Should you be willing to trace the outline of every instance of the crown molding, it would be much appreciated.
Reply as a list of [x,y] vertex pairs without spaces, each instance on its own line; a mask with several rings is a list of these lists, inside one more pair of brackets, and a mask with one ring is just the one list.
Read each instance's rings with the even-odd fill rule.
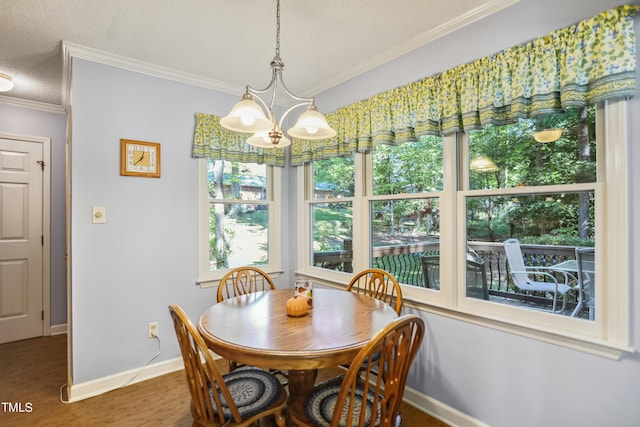
[[438,39],[444,36],[482,19],[521,1],[522,0],[493,0],[441,25],[395,46],[391,49],[384,51],[364,62],[342,73],[326,79],[320,84],[308,89],[302,96],[314,96],[312,94],[316,94],[321,93],[390,61]]
[[4,104],[12,106],[17,107],[25,108],[49,113],[65,114],[66,110],[63,106],[59,105],[40,102],[27,100],[16,98],[4,96],[0,96],[0,104]]
[[234,85],[217,80],[207,78],[134,59],[91,48],[70,42],[62,41],[65,59],[64,86],[64,98],[69,99],[69,89],[71,77],[71,59],[77,58],[99,63],[156,77],[204,88],[231,94],[243,93],[246,87]]

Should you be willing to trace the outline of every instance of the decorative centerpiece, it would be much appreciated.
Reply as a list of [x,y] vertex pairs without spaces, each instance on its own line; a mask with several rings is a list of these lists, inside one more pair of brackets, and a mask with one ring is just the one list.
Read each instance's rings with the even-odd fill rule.
[[308,308],[313,308],[313,301],[312,297],[313,289],[313,285],[311,281],[303,280],[296,280],[295,285],[294,294],[305,298],[308,304]]
[[309,307],[306,298],[298,295],[294,295],[294,296],[288,299],[286,303],[286,311],[289,316],[294,317],[300,317],[306,315]]

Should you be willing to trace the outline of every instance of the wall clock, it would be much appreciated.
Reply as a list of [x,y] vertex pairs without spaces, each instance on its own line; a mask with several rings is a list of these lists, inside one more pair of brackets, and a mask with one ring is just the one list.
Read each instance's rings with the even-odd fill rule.
[[160,151],[160,144],[158,143],[121,139],[120,154],[120,174],[124,176],[132,176],[160,178],[160,173],[161,160]]

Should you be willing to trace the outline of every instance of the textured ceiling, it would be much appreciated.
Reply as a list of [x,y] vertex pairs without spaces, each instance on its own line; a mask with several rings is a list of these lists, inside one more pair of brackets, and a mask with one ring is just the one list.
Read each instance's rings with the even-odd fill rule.
[[[192,81],[204,86],[239,91],[247,84],[259,89],[266,86],[270,78],[269,63],[275,54],[276,0],[2,0],[3,11],[0,17],[0,72],[13,76],[15,89],[0,94],[0,101],[9,102],[15,101],[64,107],[65,74],[63,41],[73,56],[90,57],[106,63],[116,63],[127,68],[129,63],[162,69],[165,76],[180,76],[177,80]],[[513,4],[513,0],[281,0],[281,38],[280,55],[285,64],[284,77],[288,88],[298,95],[309,96],[325,90],[461,27]]]

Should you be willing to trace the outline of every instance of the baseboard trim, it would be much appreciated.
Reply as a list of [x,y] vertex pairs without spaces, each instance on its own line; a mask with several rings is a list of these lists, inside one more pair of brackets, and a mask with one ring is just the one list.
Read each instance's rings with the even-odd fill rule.
[[427,395],[409,387],[405,387],[403,399],[406,403],[449,425],[459,427],[490,427],[489,425],[466,414]]
[[85,382],[69,386],[68,393],[68,402],[74,402],[99,395],[113,390],[137,383],[180,370],[184,368],[182,357],[178,357],[144,367],[140,373],[140,368],[127,371]]
[[[75,402],[99,395],[110,391],[184,369],[182,357],[178,357],[144,367],[141,372],[139,368],[96,379],[82,383],[71,385],[68,390],[68,403]],[[461,427],[490,427],[490,426],[460,411],[410,387],[405,387],[403,399],[406,403],[452,426]],[[214,355],[214,359],[218,359],[219,355]]]
[[50,335],[56,335],[67,334],[68,330],[67,327],[67,323],[63,324],[51,325],[50,330]]

